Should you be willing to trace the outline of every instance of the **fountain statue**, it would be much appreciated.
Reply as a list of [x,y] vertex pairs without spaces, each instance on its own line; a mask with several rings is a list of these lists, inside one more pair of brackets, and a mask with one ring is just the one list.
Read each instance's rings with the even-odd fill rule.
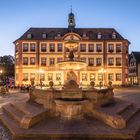
[[[139,112],[139,108],[137,108],[131,103],[114,98],[112,83],[110,81],[108,87],[104,88],[95,88],[95,82],[91,80],[90,85],[87,89],[82,89],[77,82],[77,77],[74,70],[78,71],[84,68],[88,65],[79,59],[75,59],[74,54],[74,48],[78,47],[78,42],[72,38],[68,39],[70,40],[65,41],[64,46],[70,50],[69,54],[67,59],[63,61],[56,64],[56,67],[61,70],[67,71],[67,79],[61,89],[56,89],[52,80],[49,83],[50,88],[44,90],[41,83],[41,88],[34,88],[34,81],[31,82],[33,87],[29,95],[30,97],[28,101],[19,102],[11,103],[2,107],[3,111],[4,112],[0,115],[0,119],[11,132],[15,138],[20,137],[24,137],[28,138],[33,137],[38,138],[42,137],[48,139],[53,139],[53,138],[58,140],[63,139],[71,139],[75,138],[84,139],[90,138],[91,139],[97,138],[105,136],[105,138],[122,138],[133,138],[131,137],[137,134],[135,133],[139,128],[140,124],[134,121],[133,128],[133,132],[130,126],[133,124],[128,122]],[[99,124],[97,120],[101,121]]]

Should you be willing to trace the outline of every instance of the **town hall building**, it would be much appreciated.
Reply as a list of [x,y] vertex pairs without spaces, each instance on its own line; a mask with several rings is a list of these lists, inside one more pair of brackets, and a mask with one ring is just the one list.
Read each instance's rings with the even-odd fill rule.
[[85,86],[90,84],[90,81],[94,81],[97,86],[101,80],[106,86],[110,80],[114,85],[123,85],[128,83],[128,54],[129,46],[130,42],[126,39],[121,36],[114,28],[76,28],[75,17],[72,11],[68,16],[68,28],[31,28],[27,31],[19,38],[14,42],[15,46],[15,81],[16,85],[31,84],[31,79],[34,79],[36,86],[42,81],[44,85],[48,85],[50,81],[53,81],[55,85],[63,84],[67,79],[67,71],[65,70],[63,71],[56,67],[57,62],[65,61],[67,59],[70,49],[66,48],[64,43],[66,39],[71,37],[77,41],[78,41],[78,45],[74,51],[75,59],[81,60],[87,64],[86,68],[79,70],[75,71],[75,75],[77,76],[77,83]]

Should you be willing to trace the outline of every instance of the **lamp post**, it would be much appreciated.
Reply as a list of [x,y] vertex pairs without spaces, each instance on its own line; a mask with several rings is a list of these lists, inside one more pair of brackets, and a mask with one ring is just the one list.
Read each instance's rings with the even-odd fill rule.
[[44,70],[40,69],[35,72],[38,74],[37,79],[37,86],[39,84],[40,78],[40,74],[44,73]]
[[99,69],[101,70],[97,70],[99,71],[97,72],[102,74],[102,79],[103,85],[104,87],[105,80],[105,76],[106,70],[103,68]]

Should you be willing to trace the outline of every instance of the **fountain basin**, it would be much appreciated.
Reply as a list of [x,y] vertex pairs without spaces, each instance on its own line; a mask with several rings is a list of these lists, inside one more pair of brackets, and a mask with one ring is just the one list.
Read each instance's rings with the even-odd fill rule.
[[63,61],[58,63],[57,62],[56,66],[61,69],[64,70],[73,70],[71,69],[75,70],[79,70],[86,67],[87,65],[87,64],[81,61]]
[[84,112],[84,107],[88,101],[87,100],[75,101],[67,101],[59,99],[58,99],[56,101],[55,99],[56,106],[56,108],[57,114],[58,112],[60,116],[64,118],[69,120],[74,119],[79,119],[83,118]]

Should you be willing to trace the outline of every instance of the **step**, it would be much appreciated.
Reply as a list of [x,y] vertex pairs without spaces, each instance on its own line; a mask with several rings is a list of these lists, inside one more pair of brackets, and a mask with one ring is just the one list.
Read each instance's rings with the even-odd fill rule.
[[134,105],[131,103],[127,104],[126,106],[120,107],[122,108],[118,110],[117,113],[119,115],[120,115],[124,112],[130,107]]
[[11,107],[12,105],[15,109],[24,114],[27,115],[35,116],[43,112],[44,112],[48,111],[44,108],[42,108],[44,107],[39,105],[26,102],[18,102],[16,103],[11,103]]
[[140,109],[134,106],[130,106],[122,112],[120,112],[122,113],[118,115],[122,115],[121,116],[126,122],[126,123],[136,115],[140,110]]
[[19,124],[20,124],[20,122],[22,119],[24,115],[24,114],[18,111],[12,106],[10,105],[12,104],[7,104],[9,105],[5,105],[2,107],[3,111],[3,112],[7,114]]

